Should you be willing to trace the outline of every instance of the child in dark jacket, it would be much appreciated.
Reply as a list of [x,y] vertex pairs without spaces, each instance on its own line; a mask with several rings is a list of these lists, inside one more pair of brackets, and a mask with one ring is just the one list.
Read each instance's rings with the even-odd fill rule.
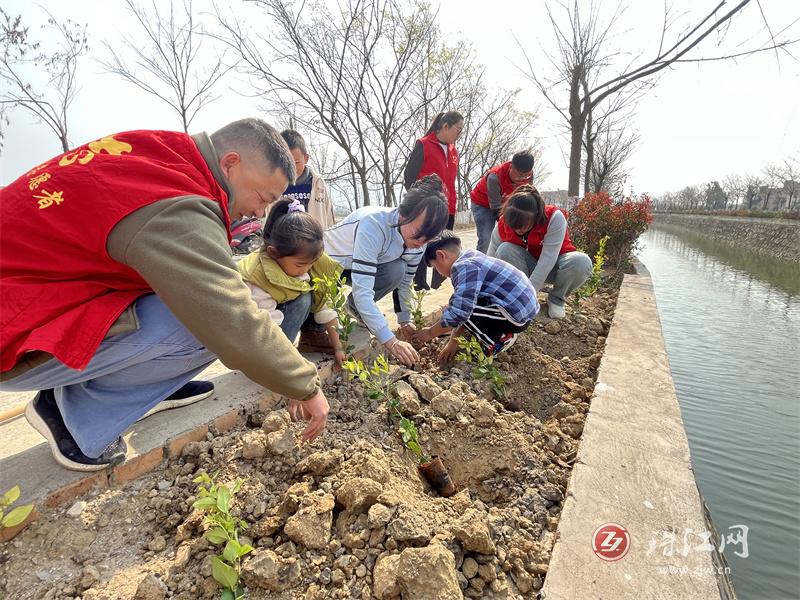
[[444,277],[451,277],[454,292],[448,305],[444,308],[440,322],[417,332],[414,337],[415,342],[424,343],[447,332],[451,333],[449,340],[439,356],[439,361],[448,362],[458,350],[458,338],[465,330],[472,334],[481,345],[487,355],[493,355],[508,349],[515,341],[519,333],[525,330],[538,312],[539,306],[535,291],[528,278],[519,270],[503,261],[489,257],[475,250],[462,251],[459,237],[445,230],[441,237],[427,244],[424,260]]

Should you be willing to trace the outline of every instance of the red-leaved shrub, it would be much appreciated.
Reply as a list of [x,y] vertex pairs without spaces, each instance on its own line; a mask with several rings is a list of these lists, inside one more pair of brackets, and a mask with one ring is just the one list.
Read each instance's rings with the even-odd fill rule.
[[569,226],[570,236],[577,247],[593,257],[597,251],[601,239],[605,236],[609,236],[605,250],[609,262],[618,268],[630,263],[639,236],[644,233],[652,219],[652,202],[649,196],[643,194],[638,199],[626,198],[617,202],[606,192],[587,194],[574,205],[569,212]]

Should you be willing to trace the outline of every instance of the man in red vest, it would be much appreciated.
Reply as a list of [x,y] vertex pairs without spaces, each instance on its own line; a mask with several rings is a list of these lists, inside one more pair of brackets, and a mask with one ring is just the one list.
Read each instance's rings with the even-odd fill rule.
[[551,319],[561,319],[566,315],[565,305],[571,294],[589,278],[593,268],[591,259],[584,253],[577,251],[569,236],[567,214],[556,206],[546,204],[537,190],[532,185],[523,185],[516,189],[506,201],[501,210],[501,216],[492,234],[488,255],[506,261],[527,275],[536,291],[541,291],[546,281],[554,284],[547,297],[548,315]]
[[194,402],[213,394],[213,383],[191,380],[217,357],[230,368],[241,370],[252,380],[290,398],[291,417],[312,420],[303,435],[311,440],[324,429],[329,408],[313,364],[304,359],[265,312],[258,310],[231,257],[229,230],[230,220],[262,215],[295,178],[293,159],[278,132],[263,121],[244,118],[208,136],[162,131],[130,131],[101,138],[35,167],[0,192],[0,359],[0,391],[39,391],[25,409],[26,418],[48,441],[56,461],[67,469],[94,471],[124,461],[126,446],[120,435],[144,415]]
[[511,160],[494,167],[487,172],[479,181],[471,192],[471,208],[475,222],[478,236],[477,250],[485,254],[489,246],[491,235],[500,213],[500,209],[504,200],[520,185],[531,182],[534,164],[534,155],[527,150],[514,154]]

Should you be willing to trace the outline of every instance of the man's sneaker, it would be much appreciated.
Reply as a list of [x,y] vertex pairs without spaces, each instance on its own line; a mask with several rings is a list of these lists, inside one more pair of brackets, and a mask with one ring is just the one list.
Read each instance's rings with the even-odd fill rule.
[[560,305],[552,303],[548,299],[548,314],[549,318],[554,319],[563,319],[566,313],[564,305]]
[[326,331],[320,331],[309,329],[302,329],[300,333],[298,348],[299,352],[318,352],[326,354],[334,354],[334,348]]
[[41,390],[25,407],[25,417],[32,427],[45,437],[48,442],[55,459],[61,466],[71,470],[88,472],[100,470],[120,464],[125,460],[127,446],[121,437],[107,447],[98,458],[90,458],[83,453],[66,427],[55,400],[53,389]]
[[186,406],[192,404],[209,397],[215,392],[214,385],[211,381],[197,380],[188,383],[148,411],[140,420],[152,415],[163,411]]

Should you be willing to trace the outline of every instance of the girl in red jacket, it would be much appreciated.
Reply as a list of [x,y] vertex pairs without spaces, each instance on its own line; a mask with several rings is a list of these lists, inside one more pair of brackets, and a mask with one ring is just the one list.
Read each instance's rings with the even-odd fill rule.
[[[413,150],[407,162],[404,173],[404,185],[407,191],[415,181],[431,174],[437,174],[443,182],[448,203],[449,220],[447,226],[448,231],[453,229],[456,211],[457,199],[456,192],[459,154],[454,144],[464,130],[464,117],[458,111],[449,111],[437,114],[425,136],[417,140]],[[427,267],[424,260],[420,264],[414,281],[418,289],[438,288],[444,279],[435,271],[433,274],[431,287],[427,282]]]

